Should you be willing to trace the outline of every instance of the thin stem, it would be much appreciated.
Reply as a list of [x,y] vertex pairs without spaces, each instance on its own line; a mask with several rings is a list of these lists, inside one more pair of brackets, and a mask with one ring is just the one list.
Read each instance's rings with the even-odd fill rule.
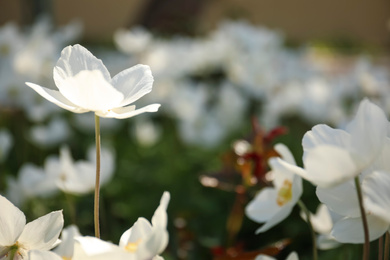
[[390,259],[389,258],[389,250],[390,252],[389,247],[390,246],[389,243],[390,243],[389,232],[386,232],[385,238],[385,242],[384,257],[383,259],[386,260]]
[[100,238],[99,216],[99,203],[100,183],[100,119],[95,113],[95,129],[96,149],[96,178],[95,187],[94,208],[94,221],[95,233],[95,237]]
[[383,260],[383,249],[384,251],[383,245],[384,235],[380,237],[378,241],[378,260]]
[[359,203],[360,211],[362,219],[364,234],[364,241],[363,260],[369,260],[369,249],[370,245],[369,236],[369,231],[367,221],[367,219],[363,203],[362,192],[359,180],[359,177],[355,177],[355,184],[357,192],[358,199]]
[[318,258],[317,248],[316,237],[311,221],[311,217],[310,212],[305,205],[300,199],[297,203],[298,205],[305,214],[306,216],[307,222],[309,226],[311,234],[312,240],[313,259],[313,260],[317,260]]

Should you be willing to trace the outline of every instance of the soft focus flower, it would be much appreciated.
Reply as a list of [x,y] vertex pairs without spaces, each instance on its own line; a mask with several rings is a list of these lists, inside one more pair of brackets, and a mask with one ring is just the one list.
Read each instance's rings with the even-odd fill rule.
[[[383,235],[390,227],[390,220],[387,214],[387,210],[389,206],[390,197],[387,190],[390,183],[389,177],[390,169],[390,163],[388,159],[390,156],[390,139],[386,138],[384,141],[384,145],[383,149],[369,168],[366,169],[358,176],[363,195],[364,206],[366,211],[367,221],[369,229],[370,241],[373,241]],[[342,217],[335,221],[331,234],[337,241],[344,243],[364,243],[364,235],[361,216],[357,196],[355,184],[352,179],[339,185],[329,188],[324,188],[318,187],[316,192],[319,199],[322,203],[326,204],[329,209],[338,214]]]
[[[12,178],[8,179],[8,195],[11,201],[19,205],[23,203],[26,199],[36,197],[49,197],[61,190],[66,193],[74,194],[78,195],[87,193],[93,191],[95,186],[96,161],[95,148],[91,147],[88,151],[87,156],[87,160],[74,161],[68,148],[64,145],[60,150],[60,156],[50,156],[45,161],[44,169],[31,164],[24,164],[19,172],[16,180]],[[101,148],[101,185],[105,184],[111,180],[115,167],[114,158],[114,153],[110,150],[106,148]]]
[[[257,260],[276,260],[275,258],[265,255],[261,255],[263,254],[259,255],[254,259]],[[299,260],[298,254],[295,252],[290,253],[287,257],[286,260]]]
[[55,117],[46,125],[37,125],[33,126],[30,130],[30,135],[33,142],[38,145],[45,148],[54,146],[60,143],[65,141],[70,135],[70,129],[68,123],[64,119],[59,117]]
[[[170,195],[168,192],[164,192],[159,205],[154,214],[151,223],[142,217],[138,219],[136,223],[121,236],[119,246],[101,240],[93,237],[80,237],[76,239],[80,245],[82,250],[81,252],[77,251],[75,252],[74,259],[89,259],[93,260],[114,259],[140,260],[161,259],[158,255],[164,251],[168,243],[167,220],[167,215],[166,210],[170,199]],[[76,254],[80,254],[83,258],[80,257]]]
[[389,124],[382,110],[366,99],[361,102],[355,118],[346,126],[345,130],[339,129],[333,129],[326,125],[317,125],[310,131],[306,133],[302,141],[304,152],[303,160],[305,168],[304,170],[294,165],[283,163],[286,167],[310,181],[315,185],[321,187],[329,187],[337,185],[354,178],[371,166],[382,150],[385,144],[387,131]]
[[27,224],[26,223],[26,219],[24,214],[3,196],[0,196],[0,259],[15,260],[28,259],[28,252],[31,250],[47,251],[54,247],[63,226],[63,216],[61,211],[52,212],[33,221]]
[[[286,218],[291,212],[293,208],[298,201],[302,193],[302,181],[300,177],[284,167],[276,158],[271,158],[269,162],[271,169],[271,173],[273,177],[273,183],[274,187],[264,187],[247,206],[245,210],[248,217],[253,220],[260,223],[265,222],[263,226],[256,231],[256,233],[264,232],[277,224]],[[277,144],[274,149],[281,155],[283,159],[290,163],[295,165],[295,161],[291,153],[285,145]]]
[[77,113],[82,113],[92,111],[97,115],[101,117],[126,118],[134,116],[144,112],[154,112],[158,110],[160,104],[153,104],[136,110],[134,105],[128,106],[152,90],[153,77],[148,66],[144,65],[137,65],[121,72],[111,79],[109,72],[102,62],[94,56],[86,49],[80,45],[67,46],[61,53],[61,56],[56,65],[53,72],[56,85],[59,90],[54,90],[31,83],[25,83],[46,99],[67,110]]

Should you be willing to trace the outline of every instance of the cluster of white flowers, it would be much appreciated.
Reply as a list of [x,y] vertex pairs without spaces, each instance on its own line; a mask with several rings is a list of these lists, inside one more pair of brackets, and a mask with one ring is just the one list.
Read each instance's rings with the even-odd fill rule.
[[162,259],[159,255],[164,250],[168,243],[167,220],[167,215],[166,211],[170,198],[170,194],[166,191],[162,197],[160,203],[153,216],[151,223],[147,220],[143,218],[139,218],[130,229],[124,232],[120,239],[119,246],[94,237],[82,236],[75,225],[69,226],[62,231],[61,241],[58,239],[64,224],[62,211],[58,211],[52,212],[33,221],[27,224],[25,215],[16,207],[4,197],[0,195],[0,205],[1,209],[0,216],[0,260],[59,260],[63,259],[84,260],[97,260],[101,259],[126,260],[132,259],[137,260],[157,260]]
[[171,39],[161,39],[154,36],[148,31],[141,28],[117,31],[114,38],[119,49],[128,54],[132,61],[147,64],[152,68],[155,78],[155,91],[152,98],[163,104],[164,110],[176,116],[181,137],[189,143],[208,146],[217,144],[246,118],[251,101],[257,105],[257,115],[264,127],[271,128],[279,124],[281,119],[286,116],[296,116],[311,124],[315,124],[325,122],[335,126],[340,126],[348,120],[349,111],[345,108],[352,105],[352,109],[357,106],[362,97],[367,96],[390,112],[390,74],[387,67],[371,60],[366,56],[338,60],[320,54],[314,47],[304,46],[298,49],[289,49],[283,46],[284,40],[281,33],[264,28],[254,26],[242,21],[223,22],[215,31],[203,37],[192,38],[178,37]]
[[365,234],[358,193],[358,189],[362,189],[362,198],[361,202],[364,206],[369,232],[369,241],[376,240],[387,232],[390,227],[390,219],[388,213],[390,209],[390,195],[388,189],[390,182],[390,163],[388,159],[390,155],[390,140],[388,131],[390,124],[382,110],[376,105],[365,99],[360,104],[355,117],[344,129],[335,129],[323,124],[317,125],[305,134],[302,141],[304,152],[303,158],[304,168],[296,166],[295,161],[284,146],[276,145],[275,150],[282,156],[273,158],[269,161],[273,175],[273,188],[264,188],[246,207],[247,216],[258,223],[266,222],[257,232],[264,232],[286,218],[290,213],[292,208],[298,201],[302,193],[301,177],[311,182],[317,187],[316,194],[322,204],[316,214],[311,216],[311,221],[314,229],[319,235],[318,239],[319,249],[329,249],[337,246],[341,243],[356,243],[360,244],[365,242]]
[[[47,197],[52,196],[60,191],[71,194],[82,195],[93,191],[95,187],[95,166],[96,162],[95,147],[89,148],[87,156],[88,160],[82,160],[74,162],[71,155],[68,147],[62,146],[59,157],[55,156],[51,156],[46,159],[45,164],[43,168],[30,164],[24,164],[19,171],[17,179],[9,176],[8,183],[7,196],[15,205],[22,205],[26,199],[30,199],[40,197]],[[110,149],[101,149],[101,185],[104,185],[112,179],[115,168],[114,155]]]
[[[112,74],[116,74],[121,68],[139,63],[147,64],[153,69],[155,90],[152,95],[138,102],[145,105],[153,99],[164,105],[164,112],[175,118],[180,135],[185,142],[207,147],[217,145],[230,133],[243,123],[249,110],[256,114],[266,128],[273,128],[285,116],[297,116],[311,124],[325,122],[335,126],[342,126],[348,119],[347,105],[357,106],[362,96],[367,96],[390,112],[390,74],[386,68],[365,55],[346,61],[335,62],[332,58],[323,57],[310,47],[302,47],[298,49],[289,49],[283,46],[284,40],[281,33],[264,28],[256,27],[244,22],[222,22],[216,30],[203,37],[194,38],[178,37],[170,39],[160,39],[144,29],[120,30],[115,33],[114,40],[119,50],[127,54],[127,59],[116,50],[97,50]],[[0,28],[0,101],[2,105],[12,105],[23,109],[31,120],[41,124],[29,134],[33,142],[46,147],[56,145],[70,137],[66,127],[59,131],[61,123],[55,115],[62,112],[58,107],[36,98],[34,91],[25,91],[24,81],[33,82],[51,89],[55,88],[51,79],[53,66],[61,49],[80,34],[80,24],[74,23],[57,30],[52,30],[48,19],[43,19],[34,25],[29,32],[21,32],[13,23]],[[122,124],[117,121],[105,119],[101,123],[113,130]],[[90,124],[84,123],[82,117],[75,116],[75,127],[86,129]],[[107,69],[100,68],[103,77],[108,83],[117,84],[109,79]],[[150,131],[158,132],[158,125],[150,124],[142,124],[138,127],[157,128]],[[43,132],[51,137],[43,141]],[[83,78],[79,76],[75,81],[82,82]],[[56,70],[56,75],[62,75],[60,71]],[[66,76],[73,76],[69,71]]]

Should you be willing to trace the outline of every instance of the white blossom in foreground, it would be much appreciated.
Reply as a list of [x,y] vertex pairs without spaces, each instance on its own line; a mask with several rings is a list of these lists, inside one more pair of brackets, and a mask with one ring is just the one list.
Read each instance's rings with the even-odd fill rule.
[[101,260],[105,259],[122,260],[152,260],[163,259],[158,255],[163,252],[168,243],[167,220],[167,215],[166,211],[170,198],[169,192],[164,192],[159,205],[154,214],[151,223],[144,218],[140,217],[131,228],[124,232],[120,239],[119,246],[93,237],[80,237],[75,239],[78,241],[73,259],[74,260]]
[[[277,260],[274,258],[266,255],[260,254],[262,255],[258,255],[255,259],[256,260]],[[290,253],[286,259],[287,260],[299,260],[298,254],[295,252],[291,252],[293,253]]]
[[310,131],[306,133],[302,141],[304,152],[303,160],[305,168],[304,170],[294,165],[281,162],[286,167],[311,182],[315,185],[323,188],[332,187],[357,177],[361,173],[372,165],[383,149],[385,143],[387,138],[387,131],[389,124],[383,111],[377,106],[365,99],[360,104],[355,118],[346,126],[345,130],[339,129],[334,129],[326,125],[317,125]]
[[[271,158],[269,162],[273,179],[273,183],[274,187],[269,187],[263,188],[247,206],[245,210],[248,217],[254,221],[262,223],[262,221],[266,223],[255,232],[258,233],[265,232],[286,218],[291,212],[293,208],[298,201],[302,193],[302,180],[300,177],[284,167],[276,158]],[[281,155],[283,159],[290,163],[295,165],[295,161],[291,153],[285,145],[277,144],[274,149]]]
[[[3,196],[0,196],[0,260],[29,260],[29,250],[37,250],[36,254],[40,254],[40,251],[47,251],[54,247],[55,245],[64,223],[62,211],[58,211],[52,212],[33,221],[27,224],[26,223],[26,219],[24,214]],[[42,258],[32,258],[35,259],[44,259]]]
[[160,105],[154,104],[137,109],[131,104],[152,90],[153,78],[149,67],[145,65],[136,65],[119,73],[112,78],[104,64],[85,48],[80,45],[75,45],[64,48],[53,72],[54,80],[58,90],[49,89],[36,84],[27,82],[26,84],[32,88],[38,93],[49,101],[67,110],[77,113],[82,113],[92,111],[98,116],[103,117],[120,118],[118,119],[128,118],[146,112],[156,112]]

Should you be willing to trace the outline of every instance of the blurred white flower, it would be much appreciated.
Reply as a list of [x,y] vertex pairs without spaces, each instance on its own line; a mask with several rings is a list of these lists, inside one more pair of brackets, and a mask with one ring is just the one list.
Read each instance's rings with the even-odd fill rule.
[[[48,158],[45,164],[45,171],[48,176],[52,176],[58,188],[66,193],[77,194],[84,194],[93,191],[95,187],[95,179],[96,169],[94,148],[90,148],[88,151],[88,160],[82,160],[74,162],[71,156],[69,149],[66,147],[62,147],[60,151],[60,158],[54,157]],[[101,184],[102,186],[110,180],[114,171],[114,157],[112,152],[103,148],[101,150]]]
[[[87,193],[93,191],[95,187],[96,160],[95,149],[94,147],[89,148],[87,155],[87,160],[82,160],[74,162],[69,150],[66,146],[61,147],[59,156],[50,156],[45,161],[44,169],[31,164],[23,165],[18,174],[18,179],[8,178],[8,183],[7,195],[14,204],[21,205],[27,199],[38,197],[48,197],[54,195],[60,190],[64,192],[78,195]],[[115,155],[109,148],[101,148],[101,184],[102,186],[111,180],[113,174],[115,169]]]
[[146,49],[151,42],[153,37],[151,33],[145,29],[141,27],[136,27],[130,30],[121,29],[117,30],[114,34],[114,41],[120,50],[126,53],[131,54],[136,54],[140,53]]
[[118,74],[112,79],[107,69],[102,62],[94,56],[86,49],[80,45],[67,46],[61,53],[61,56],[54,69],[54,80],[58,90],[48,89],[32,83],[25,83],[49,101],[67,110],[77,113],[82,113],[92,111],[98,116],[103,117],[111,117],[121,119],[131,117],[146,112],[154,112],[158,110],[160,104],[153,104],[136,110],[135,105],[127,106],[152,90],[153,77],[148,66],[144,65],[137,65],[125,70]]
[[159,126],[151,120],[149,119],[145,119],[145,117],[141,118],[143,119],[137,119],[134,121],[135,125],[132,131],[134,134],[139,144],[143,146],[151,146],[157,142],[161,135],[161,130]]
[[[263,226],[256,231],[256,233],[265,232],[286,218],[291,212],[293,208],[298,201],[302,193],[302,181],[300,176],[296,175],[291,171],[280,164],[281,159],[271,158],[269,161],[273,178],[272,182],[274,187],[264,187],[247,206],[245,210],[247,216],[254,221],[261,223],[266,222]],[[275,145],[275,150],[282,156],[283,160],[295,165],[295,161],[291,153],[286,146],[280,144]]]
[[[23,259],[28,259],[27,257],[30,250],[47,251],[54,247],[64,223],[62,211],[58,211],[52,212],[33,221],[27,224],[25,216],[23,213],[4,197],[0,195],[0,208],[2,209],[0,213],[0,259],[10,259],[14,260]],[[41,254],[38,251],[37,254]]]
[[41,125],[36,125],[30,128],[30,136],[32,141],[36,144],[45,148],[54,146],[60,143],[65,141],[70,135],[70,129],[67,122],[63,118],[55,117],[49,122],[47,126]]
[[84,259],[98,260],[109,259],[125,259],[140,260],[161,259],[158,255],[164,251],[168,243],[167,220],[167,215],[166,210],[170,199],[170,195],[168,192],[164,192],[159,205],[154,214],[151,223],[142,217],[138,219],[136,223],[121,236],[119,246],[101,240],[93,237],[80,237],[76,239],[80,245],[82,252],[76,251],[73,260]]

